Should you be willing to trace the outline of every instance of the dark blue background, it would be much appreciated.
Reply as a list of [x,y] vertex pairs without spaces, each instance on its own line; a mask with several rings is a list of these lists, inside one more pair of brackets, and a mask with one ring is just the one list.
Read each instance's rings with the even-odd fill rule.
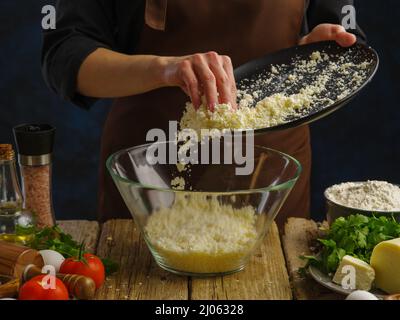
[[[105,101],[98,103],[89,113],[62,101],[47,89],[42,79],[40,68],[41,26],[41,7],[54,1],[32,0],[0,0],[0,143],[12,142],[12,127],[17,124],[27,122],[47,122],[55,125],[57,129],[54,170],[54,200],[57,219],[83,218],[96,219],[97,179],[99,146],[102,127],[108,108],[109,103]],[[374,80],[363,93],[344,109],[319,122],[312,125],[313,161],[312,188],[312,215],[321,219],[324,213],[323,191],[326,187],[335,183],[352,180],[379,179],[400,183],[400,150],[398,141],[400,116],[398,97],[400,90],[400,53],[399,42],[400,2],[393,0],[365,0],[357,2],[357,20],[368,36],[369,44],[377,50],[381,59],[380,69]]]

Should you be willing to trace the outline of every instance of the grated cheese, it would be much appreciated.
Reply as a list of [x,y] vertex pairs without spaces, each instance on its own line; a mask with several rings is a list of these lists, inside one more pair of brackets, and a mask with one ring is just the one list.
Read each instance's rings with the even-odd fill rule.
[[322,58],[321,53],[318,51],[316,51],[312,53],[310,57],[312,61],[313,60],[321,60]]
[[255,224],[256,218],[254,208],[250,206],[235,208],[230,205],[220,203],[216,197],[200,195],[193,195],[189,197],[177,194],[174,204],[169,208],[162,208],[154,212],[149,218],[145,230],[149,242],[166,265],[178,271],[194,273],[217,273],[233,271],[242,267],[251,253],[258,237]]
[[186,105],[186,109],[180,123],[181,128],[190,128],[196,130],[199,134],[202,129],[206,128],[225,129],[253,129],[274,126],[285,122],[285,118],[304,108],[311,106],[312,100],[311,96],[315,93],[309,87],[308,91],[288,96],[281,94],[275,94],[258,102],[255,107],[248,106],[248,102],[242,105],[238,110],[234,110],[229,104],[220,104],[215,107],[214,112],[210,111],[207,107],[203,105],[197,110],[194,107],[190,102]]
[[[179,190],[184,190],[185,188],[185,181],[183,177],[177,176],[171,180],[171,185],[172,189]],[[180,167],[183,171],[184,166],[182,167],[177,165],[178,171]]]
[[[180,129],[192,128],[200,135],[201,129],[231,129],[236,130],[257,129],[275,126],[286,123],[292,119],[304,116],[317,106],[322,107],[344,98],[361,85],[366,76],[366,68],[372,62],[364,61],[357,64],[352,61],[352,55],[351,50],[343,56],[336,57],[336,61],[331,60],[327,53],[316,51],[310,55],[309,59],[297,60],[292,63],[294,67],[286,78],[281,82],[285,86],[277,88],[277,93],[262,98],[262,89],[274,85],[279,78],[286,65],[273,65],[269,74],[263,75],[252,82],[245,79],[242,85],[246,90],[238,90],[238,109],[234,110],[229,104],[220,104],[216,105],[213,112],[209,111],[204,102],[197,111],[192,103],[188,102],[180,122]],[[334,82],[338,92],[332,98],[332,82]],[[291,92],[292,88],[296,88],[295,93]]]

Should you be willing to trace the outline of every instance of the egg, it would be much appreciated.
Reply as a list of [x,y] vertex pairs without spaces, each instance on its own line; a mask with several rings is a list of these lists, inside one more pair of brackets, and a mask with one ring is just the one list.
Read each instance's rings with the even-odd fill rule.
[[379,300],[376,296],[371,293],[367,291],[359,290],[355,290],[357,291],[354,291],[350,294],[347,296],[346,300]]
[[44,264],[47,265],[52,265],[55,269],[56,272],[59,272],[60,267],[63,262],[65,259],[60,253],[53,250],[42,250],[38,252],[41,254],[41,255],[44,261]]

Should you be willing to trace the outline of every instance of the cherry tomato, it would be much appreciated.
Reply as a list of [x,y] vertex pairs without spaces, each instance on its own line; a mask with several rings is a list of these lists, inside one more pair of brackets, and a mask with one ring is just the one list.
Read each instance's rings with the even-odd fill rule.
[[69,298],[68,290],[62,281],[54,276],[48,275],[38,275],[30,280],[23,284],[19,291],[19,299],[22,300],[68,300]]
[[67,274],[76,274],[85,276],[89,277],[93,279],[96,285],[96,290],[104,283],[105,277],[105,271],[104,266],[100,258],[94,255],[86,252],[83,256],[83,259],[80,260],[75,258],[69,258],[65,260],[62,264],[60,268],[60,273]]

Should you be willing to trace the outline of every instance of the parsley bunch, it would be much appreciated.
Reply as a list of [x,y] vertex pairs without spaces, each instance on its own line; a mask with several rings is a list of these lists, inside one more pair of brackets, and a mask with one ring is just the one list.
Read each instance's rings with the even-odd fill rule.
[[53,227],[46,227],[42,229],[36,229],[33,240],[29,243],[29,247],[38,250],[45,250],[47,249],[56,251],[63,255],[66,258],[74,257],[78,257],[84,246],[83,244],[80,244],[74,240],[71,235],[64,233],[58,225]]
[[309,263],[317,267],[328,274],[336,271],[343,256],[348,255],[358,258],[369,264],[372,252],[375,246],[381,242],[387,240],[400,237],[400,224],[395,220],[393,216],[389,217],[383,216],[378,217],[374,216],[367,216],[358,214],[345,217],[341,217],[335,220],[328,231],[327,236],[323,239],[318,239],[322,247],[319,255],[315,256],[304,256],[303,258],[308,259]]

